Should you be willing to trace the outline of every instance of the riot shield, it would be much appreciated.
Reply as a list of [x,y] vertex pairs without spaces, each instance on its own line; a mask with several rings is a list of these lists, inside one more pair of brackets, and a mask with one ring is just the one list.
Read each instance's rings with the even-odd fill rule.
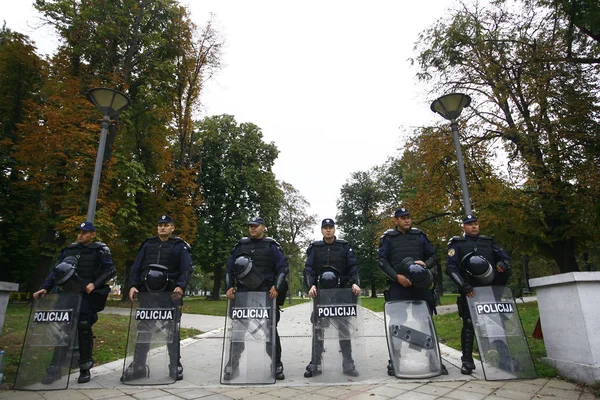
[[121,381],[128,385],[157,385],[174,383],[176,379],[176,369],[179,358],[179,329],[182,300],[171,292],[139,292],[132,304],[126,354]]
[[74,341],[77,336],[77,329],[81,294],[63,292],[52,294],[47,294],[34,300],[23,345],[14,388],[18,390],[55,390],[66,389],[68,385],[73,352]]
[[336,288],[332,289],[319,289],[316,296],[313,300],[313,313],[310,318],[313,323],[312,352],[312,363],[319,371],[310,378],[314,381],[333,383],[338,382],[356,381],[366,376],[367,368],[366,345],[364,333],[362,308],[360,304],[360,298],[353,295],[350,288]]
[[234,299],[228,301],[228,308],[225,323],[225,329],[222,358],[221,376],[220,380],[222,384],[270,384],[275,383],[275,361],[271,356],[275,357],[276,336],[276,307],[275,299],[270,299],[268,292],[241,292],[237,291]]
[[475,331],[484,374],[486,380],[531,379],[537,378],[537,373],[530,353],[528,344],[521,323],[516,304],[513,298],[511,289],[504,286],[485,286],[475,288],[475,297],[467,297],[469,308]]
[[442,373],[441,360],[436,331],[426,302],[415,300],[402,300],[385,302],[384,313],[388,349],[394,370],[395,376],[399,378],[413,378],[418,379],[436,376]]

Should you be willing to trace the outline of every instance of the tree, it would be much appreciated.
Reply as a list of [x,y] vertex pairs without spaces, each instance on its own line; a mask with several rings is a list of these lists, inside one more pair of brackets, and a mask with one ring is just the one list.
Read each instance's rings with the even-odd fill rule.
[[[558,49],[563,48],[567,21],[549,18],[548,12],[536,8],[525,2],[518,11],[501,6],[482,8],[465,4],[448,19],[439,21],[419,37],[417,61],[421,69],[418,76],[425,81],[435,79],[434,89],[448,88],[473,94],[472,112],[465,114],[469,129],[463,129],[462,141],[467,144],[500,141],[508,154],[508,171],[523,171],[511,176],[519,195],[507,200],[508,213],[523,215],[529,226],[528,240],[538,249],[539,253],[554,260],[560,272],[578,271],[576,252],[598,238],[599,149],[596,138],[600,132],[598,94],[599,89],[598,74],[600,66],[575,63],[556,63],[541,61],[549,57],[556,58]],[[596,56],[599,51],[589,48]]]
[[262,139],[262,133],[256,125],[249,123],[242,123],[238,125],[233,116],[222,115],[205,118],[197,124],[198,138],[199,169],[198,178],[202,202],[197,209],[199,224],[197,243],[194,249],[195,262],[201,265],[202,269],[213,274],[213,282],[212,299],[218,299],[220,291],[224,267],[231,250],[239,238],[248,234],[247,229],[249,217],[259,215],[265,219],[271,236],[277,225],[270,223],[277,221],[282,198],[281,191],[278,187],[272,168],[278,154],[276,146],[272,143],[265,143]]
[[305,258],[305,251],[310,241],[311,228],[317,223],[316,216],[308,214],[307,209],[311,204],[301,195],[299,191],[290,184],[285,182],[281,182],[280,186],[283,196],[283,200],[278,218],[278,238],[284,253],[290,265],[290,271],[288,279],[290,287],[290,297],[296,290],[303,290],[303,273]]
[[19,266],[19,268],[3,268],[0,272],[0,281],[9,281],[20,282],[26,288],[31,282],[32,268],[37,262],[38,254],[35,239],[37,230],[31,223],[32,212],[37,213],[39,209],[34,202],[38,194],[30,188],[24,187],[22,177],[19,173],[15,156],[19,143],[17,128],[24,120],[29,111],[28,106],[40,100],[40,90],[43,85],[46,72],[46,63],[36,55],[34,46],[27,37],[9,30],[5,24],[0,30],[0,256],[5,266]]
[[[593,55],[588,54],[589,49],[600,46],[600,4],[594,0],[539,0],[539,5],[547,7],[555,12],[557,18],[568,22],[567,29],[559,33],[564,36],[566,46],[563,50],[567,53],[562,61],[582,63],[600,63],[600,58]],[[589,43],[588,39],[595,41],[596,45]]]
[[190,151],[194,147],[193,122],[203,84],[219,66],[221,41],[210,23],[201,32],[190,20],[187,10],[175,0],[144,1],[134,0],[80,2],[67,0],[38,0],[35,5],[45,18],[45,22],[54,27],[63,41],[53,61],[56,76],[74,78],[72,85],[79,88],[79,97],[91,86],[109,86],[125,92],[132,100],[132,106],[121,115],[119,124],[113,124],[108,134],[98,212],[99,224],[111,235],[107,238],[116,259],[121,260],[117,265],[122,285],[127,287],[129,271],[140,244],[146,237],[155,233],[157,216],[166,213],[173,214],[178,229],[176,233],[192,243],[196,236],[197,222],[194,210],[199,201],[197,166]]
[[378,287],[382,287],[386,279],[379,269],[378,264],[377,245],[381,233],[379,216],[383,199],[383,194],[373,176],[373,171],[365,172],[361,171],[353,173],[346,183],[342,186],[337,203],[338,211],[336,218],[338,225],[344,233],[343,238],[350,243],[356,255],[360,270],[362,285],[371,287],[371,296],[376,297]]

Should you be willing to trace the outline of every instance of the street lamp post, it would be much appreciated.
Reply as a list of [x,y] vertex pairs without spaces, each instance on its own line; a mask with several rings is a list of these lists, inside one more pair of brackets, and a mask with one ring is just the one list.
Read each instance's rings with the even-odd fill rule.
[[86,220],[93,223],[95,216],[97,197],[106,143],[106,139],[108,131],[110,118],[117,118],[120,113],[131,103],[130,99],[124,94],[115,90],[107,88],[94,88],[87,91],[86,97],[91,103],[95,105],[102,114],[103,118],[101,125],[101,133],[92,184],[92,187],[90,195]]
[[459,173],[463,195],[465,214],[471,214],[471,206],[461,148],[458,133],[458,125],[456,120],[460,115],[464,107],[468,107],[470,105],[471,99],[468,95],[460,93],[452,93],[443,96],[435,100],[431,105],[431,110],[436,113],[440,114],[444,118],[451,121],[451,126],[453,134],[458,163]]

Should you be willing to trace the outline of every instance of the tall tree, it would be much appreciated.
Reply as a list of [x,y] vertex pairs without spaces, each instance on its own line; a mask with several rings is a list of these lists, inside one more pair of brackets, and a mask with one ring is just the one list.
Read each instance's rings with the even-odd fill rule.
[[45,19],[46,23],[54,27],[62,40],[62,44],[53,63],[62,65],[57,75],[77,78],[80,97],[91,86],[108,86],[125,92],[132,99],[132,105],[120,118],[120,123],[112,125],[108,136],[99,202],[99,217],[105,231],[110,233],[111,244],[123,284],[127,286],[128,270],[144,238],[155,233],[156,218],[163,213],[171,213],[176,221],[179,235],[192,242],[196,236],[197,223],[194,209],[198,201],[197,165],[192,161],[189,153],[193,140],[193,117],[198,108],[203,83],[219,65],[221,41],[209,22],[205,29],[199,30],[190,20],[187,10],[175,0],[161,0],[157,1],[135,0],[104,1],[38,0],[35,5]]
[[219,298],[224,267],[231,250],[238,239],[248,234],[247,223],[250,216],[262,216],[266,221],[270,236],[277,227],[273,222],[277,220],[282,199],[282,195],[272,170],[279,151],[273,143],[264,143],[259,127],[251,123],[237,123],[232,115],[208,117],[197,123],[199,139],[198,148],[200,169],[198,177],[202,202],[197,209],[197,216],[199,221],[198,240],[194,250],[195,259],[205,271],[212,273],[214,281],[211,297],[215,300]]
[[[521,196],[517,196],[509,206],[516,213],[525,213],[536,232],[528,238],[543,254],[554,260],[560,272],[578,271],[576,254],[591,241],[598,239],[598,205],[600,161],[597,137],[600,132],[598,94],[600,89],[598,75],[600,66],[574,63],[557,63],[542,61],[564,47],[564,35],[556,33],[567,30],[567,21],[549,18],[548,12],[524,2],[519,10],[501,5],[485,7],[465,4],[448,19],[440,21],[421,35],[418,46],[419,77],[426,80],[435,79],[434,91],[444,88],[471,93],[473,98],[471,113],[465,113],[469,128],[464,130],[462,140],[467,143],[501,141],[509,156],[509,167],[523,172],[519,185]],[[525,204],[515,201],[524,199]]]
[[32,188],[22,185],[23,179],[18,170],[15,155],[19,145],[18,125],[22,124],[32,104],[40,101],[40,90],[43,85],[46,72],[46,63],[36,55],[34,46],[27,37],[9,30],[5,24],[0,30],[0,257],[6,266],[21,266],[17,268],[3,268],[0,272],[0,280],[20,282],[25,289],[31,282],[32,266],[36,264],[38,253],[35,239],[37,230],[31,222],[32,212],[37,213],[39,208],[35,205],[37,194]]
[[351,244],[355,252],[360,269],[362,285],[371,287],[371,297],[376,297],[378,287],[382,287],[385,283],[385,278],[378,268],[377,244],[382,232],[380,226],[380,215],[383,195],[374,177],[374,171],[360,171],[354,173],[342,187],[337,202],[338,213],[336,217],[337,223],[344,234],[343,238]]
[[308,214],[307,210],[310,204],[293,185],[285,182],[281,182],[280,187],[282,191],[283,199],[278,218],[278,239],[287,258],[290,266],[290,271],[288,279],[290,287],[290,297],[296,291],[301,291],[303,283],[303,273],[305,258],[305,251],[310,241],[310,235],[314,226],[317,222],[316,215]]

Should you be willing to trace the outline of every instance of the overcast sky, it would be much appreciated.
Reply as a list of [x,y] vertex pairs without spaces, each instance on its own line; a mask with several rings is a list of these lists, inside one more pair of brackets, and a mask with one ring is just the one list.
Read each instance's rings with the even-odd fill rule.
[[[410,65],[409,58],[415,56],[413,48],[419,32],[430,26],[454,4],[455,0],[423,0],[412,2],[394,0],[346,1],[330,0],[279,1],[185,0],[181,3],[189,6],[193,21],[202,27],[213,13],[216,27],[225,41],[222,70],[208,83],[202,96],[203,110],[201,117],[227,113],[235,116],[237,122],[252,122],[262,129],[265,141],[275,143],[280,152],[274,168],[277,178],[294,185],[311,204],[310,213],[317,215],[318,220],[335,217],[340,189],[354,171],[366,170],[385,162],[388,157],[398,154],[404,138],[414,127],[439,122],[440,118],[430,111],[429,106],[435,96],[428,96],[415,79],[417,68]],[[52,53],[58,42],[49,28],[32,29],[39,21],[30,0],[0,0],[1,17],[10,29],[29,35],[36,43],[41,54]]]

